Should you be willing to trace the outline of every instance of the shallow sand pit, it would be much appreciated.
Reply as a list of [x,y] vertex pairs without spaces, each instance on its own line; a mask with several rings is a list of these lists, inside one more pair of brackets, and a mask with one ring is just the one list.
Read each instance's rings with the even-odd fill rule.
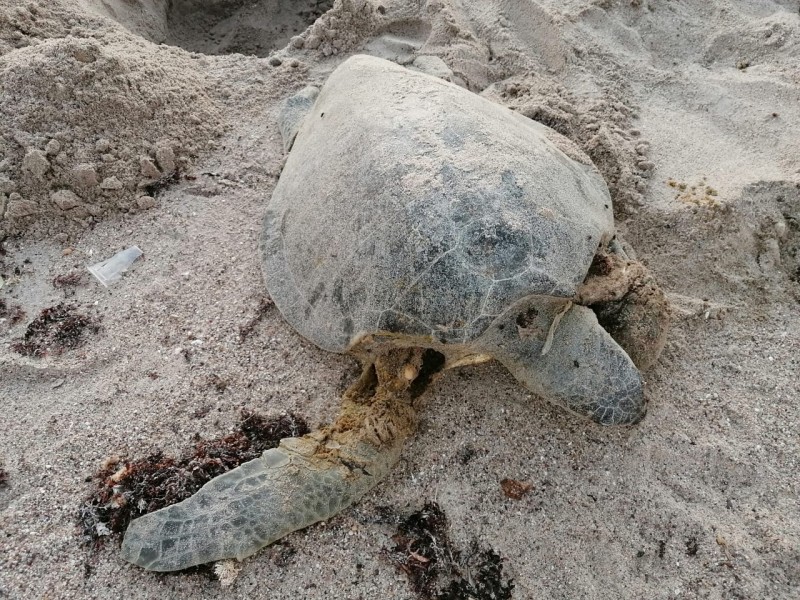
[[117,21],[125,27],[153,42],[180,47],[192,52],[214,55],[235,53],[263,57],[286,45],[292,37],[301,33],[319,17],[332,7],[333,0],[106,0],[95,3],[95,9]]

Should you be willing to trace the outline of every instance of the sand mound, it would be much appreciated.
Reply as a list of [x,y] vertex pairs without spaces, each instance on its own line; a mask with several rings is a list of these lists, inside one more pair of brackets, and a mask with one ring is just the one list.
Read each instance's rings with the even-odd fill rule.
[[129,211],[147,205],[148,186],[175,173],[206,147],[209,140],[222,132],[220,110],[207,93],[208,83],[185,56],[177,56],[167,61],[162,50],[115,32],[95,39],[67,37],[45,41],[0,57],[0,117],[4,124],[0,145],[0,216],[0,231],[17,234],[37,222],[37,231],[52,234],[66,224],[89,225],[108,212]]

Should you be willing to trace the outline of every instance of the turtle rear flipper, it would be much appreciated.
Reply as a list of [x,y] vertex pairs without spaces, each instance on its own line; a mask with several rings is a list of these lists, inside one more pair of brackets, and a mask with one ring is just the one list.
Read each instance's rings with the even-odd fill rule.
[[[327,461],[314,455],[314,445],[301,438],[291,438],[278,447],[267,451],[259,458],[248,462],[214,479],[185,501],[143,516],[133,521],[126,532],[122,548],[122,558],[146,569],[157,571],[172,571],[227,558],[242,559],[289,533],[333,516],[358,499],[382,477],[396,461],[395,452],[379,450],[369,444],[353,449],[351,460]],[[298,446],[297,442],[304,442],[306,455],[289,446]]]
[[421,366],[421,350],[394,350],[367,366],[361,378],[345,394],[341,413],[333,424],[299,438],[286,438],[274,449],[210,481],[191,497],[179,503],[145,515],[131,522],[122,545],[122,558],[146,569],[157,571],[172,571],[222,559],[246,557],[287,534],[333,516],[360,498],[383,478],[398,460],[405,440],[414,430],[416,418],[409,389]]
[[593,310],[561,300],[533,297],[518,303],[493,325],[481,341],[481,346],[503,364],[528,389],[552,402],[604,425],[627,425],[637,423],[646,415],[646,403],[641,375],[629,356],[599,324]]

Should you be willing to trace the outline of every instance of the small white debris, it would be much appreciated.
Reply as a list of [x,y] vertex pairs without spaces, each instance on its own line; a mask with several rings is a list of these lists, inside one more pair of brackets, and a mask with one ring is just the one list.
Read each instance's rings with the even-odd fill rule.
[[106,260],[87,267],[90,273],[100,281],[105,287],[120,280],[124,272],[126,272],[132,263],[144,253],[140,249],[134,245],[118,253]]
[[554,335],[563,316],[570,310],[573,304],[570,300],[561,311],[555,316],[547,335],[545,343],[541,351],[541,356],[545,356],[549,351],[553,342]]
[[242,567],[235,561],[231,559],[227,560],[219,561],[214,566],[214,572],[220,582],[221,587],[228,587],[232,585],[236,579]]

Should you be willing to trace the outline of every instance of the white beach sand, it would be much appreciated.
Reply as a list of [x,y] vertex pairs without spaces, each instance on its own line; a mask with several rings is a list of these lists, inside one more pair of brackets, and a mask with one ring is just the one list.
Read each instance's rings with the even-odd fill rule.
[[[498,552],[517,599],[650,598],[789,599],[800,593],[800,30],[800,2],[793,0],[351,0],[324,1],[0,0],[0,238],[0,296],[7,310],[0,318],[0,466],[8,475],[0,490],[0,598],[208,598],[331,599],[416,598],[406,578],[384,555],[395,527],[380,520],[381,506],[405,515],[435,500],[447,514],[452,542],[466,552],[473,540]],[[646,375],[650,406],[646,420],[631,429],[601,429],[531,396],[497,363],[450,371],[430,388],[422,425],[393,474],[359,504],[243,561],[237,578],[228,588],[200,574],[151,574],[120,560],[116,539],[95,552],[83,544],[75,515],[103,461],[113,454],[135,460],[161,449],[169,455],[231,431],[243,407],[270,416],[293,410],[315,426],[334,417],[341,393],[359,373],[354,359],[321,351],[295,333],[272,308],[242,342],[238,328],[253,318],[266,292],[257,255],[261,218],[285,159],[275,117],[282,100],[305,85],[318,84],[349,55],[365,51],[409,64],[420,56],[438,56],[446,65],[440,75],[559,130],[588,152],[606,177],[614,197],[619,229],[666,290],[674,309],[673,326],[661,360]],[[11,349],[41,310],[63,302],[100,321],[101,330],[80,347],[37,359]],[[104,289],[84,268],[134,243],[145,253],[121,282]],[[499,484],[504,477],[532,483],[532,490],[520,500],[507,499]],[[139,185],[178,169],[181,177],[154,197]],[[78,287],[55,287],[54,277],[85,272]],[[12,323],[14,307],[26,315]]]

